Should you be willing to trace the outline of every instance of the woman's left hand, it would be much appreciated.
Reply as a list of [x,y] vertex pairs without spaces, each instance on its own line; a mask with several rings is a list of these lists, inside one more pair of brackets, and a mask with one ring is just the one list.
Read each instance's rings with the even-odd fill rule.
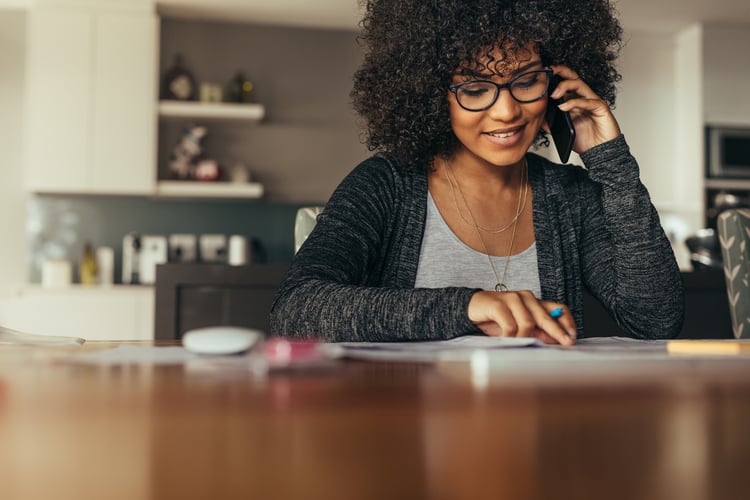
[[573,122],[576,134],[573,150],[577,153],[581,154],[598,145],[618,137],[621,133],[619,126],[608,104],[603,100],[572,70],[566,66],[552,66],[555,74],[562,79],[549,97],[556,99],[566,98],[559,106],[562,111],[569,112]]

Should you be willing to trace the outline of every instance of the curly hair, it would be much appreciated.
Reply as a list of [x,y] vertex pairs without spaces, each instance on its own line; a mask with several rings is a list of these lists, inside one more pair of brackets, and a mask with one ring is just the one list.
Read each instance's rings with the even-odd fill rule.
[[[561,64],[569,66],[603,99],[613,106],[615,99],[615,83],[621,79],[615,64],[621,45],[622,30],[610,0],[366,0],[360,40],[366,48],[363,64],[355,74],[351,97],[354,108],[364,120],[365,142],[370,150],[385,152],[403,166],[430,166],[436,154],[449,155],[461,145],[451,129],[448,107],[447,89],[457,68],[477,68],[492,49],[498,47],[514,53],[531,46],[537,49],[545,66]],[[544,134],[540,132],[537,143],[548,144]]]

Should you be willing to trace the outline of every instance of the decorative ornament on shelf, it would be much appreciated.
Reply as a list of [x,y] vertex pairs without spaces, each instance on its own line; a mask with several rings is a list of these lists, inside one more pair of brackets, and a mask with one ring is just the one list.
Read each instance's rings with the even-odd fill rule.
[[204,103],[219,103],[223,102],[223,92],[221,84],[214,83],[210,82],[202,82],[200,85],[200,101]]
[[202,159],[196,163],[193,173],[193,179],[201,181],[216,181],[221,179],[221,170],[217,161],[212,159]]
[[185,101],[190,101],[196,99],[196,86],[195,79],[185,66],[182,54],[175,54],[173,66],[166,73],[162,81],[161,98],[166,99]]
[[243,162],[237,162],[232,168],[229,174],[229,180],[234,183],[248,183],[252,181],[251,177],[250,172],[247,167]]
[[238,71],[229,83],[226,96],[227,102],[242,103],[247,103],[251,102],[252,93],[254,86],[252,82],[246,78],[242,71]]
[[195,124],[185,128],[169,159],[169,172],[171,178],[179,180],[199,180],[210,181],[219,180],[221,176],[221,169],[217,161],[206,157],[203,153],[202,141],[207,136],[207,127]]

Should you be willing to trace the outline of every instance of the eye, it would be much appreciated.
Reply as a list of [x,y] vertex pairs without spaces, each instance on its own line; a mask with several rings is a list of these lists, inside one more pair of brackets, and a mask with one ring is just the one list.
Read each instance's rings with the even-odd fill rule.
[[468,82],[459,87],[461,94],[467,97],[479,97],[484,95],[491,91],[489,87],[486,82]]
[[528,88],[533,86],[539,83],[541,77],[539,72],[533,72],[520,75],[514,80],[513,85],[517,87],[524,88]]

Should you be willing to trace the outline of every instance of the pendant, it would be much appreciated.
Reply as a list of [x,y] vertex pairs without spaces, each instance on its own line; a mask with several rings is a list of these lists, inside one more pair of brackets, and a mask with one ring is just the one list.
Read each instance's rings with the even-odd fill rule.
[[495,286],[495,291],[500,292],[507,292],[508,290],[507,286],[503,283],[497,283]]

